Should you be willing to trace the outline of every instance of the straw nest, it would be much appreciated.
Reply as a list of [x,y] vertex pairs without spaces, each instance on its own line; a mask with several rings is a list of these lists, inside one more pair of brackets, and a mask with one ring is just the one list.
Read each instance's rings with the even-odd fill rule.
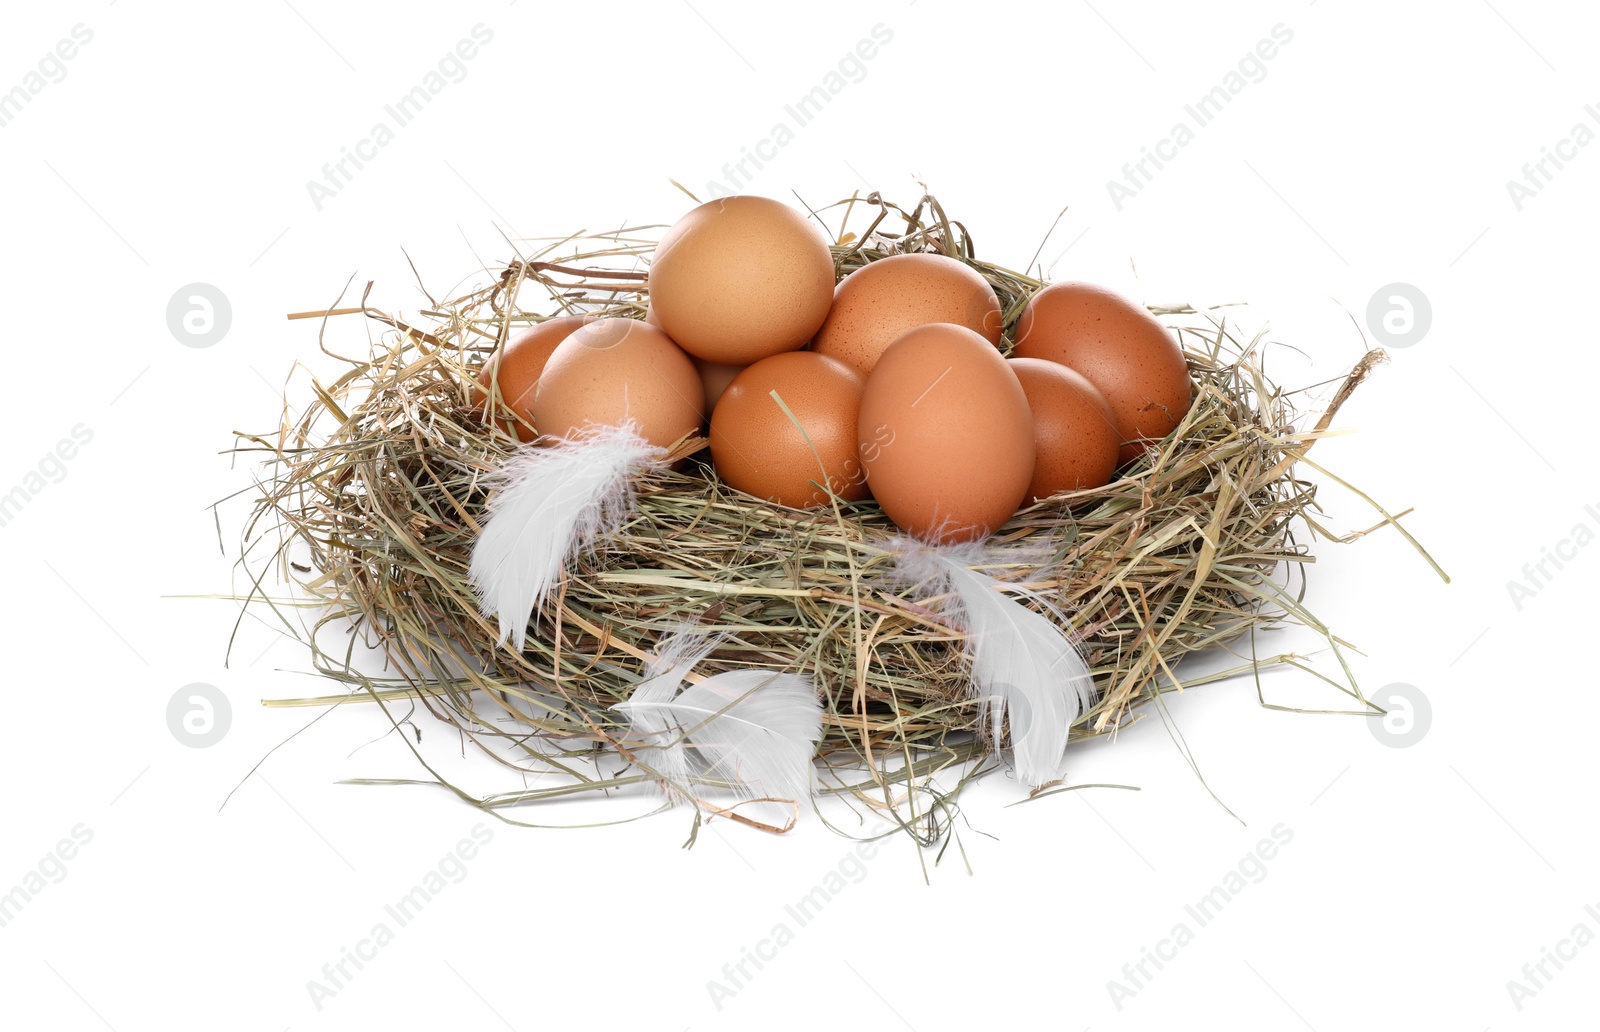
[[[385,327],[370,354],[351,359],[341,377],[313,385],[303,414],[241,443],[241,450],[268,452],[246,541],[275,547],[281,571],[303,589],[293,602],[316,613],[305,632],[318,671],[349,686],[350,694],[277,701],[280,706],[375,700],[398,722],[397,701],[421,705],[499,762],[523,771],[561,771],[560,784],[468,800],[492,809],[649,778],[637,769],[603,772],[594,760],[619,730],[611,707],[639,682],[644,657],[663,633],[690,619],[730,636],[700,673],[749,665],[812,674],[825,703],[822,765],[833,786],[891,810],[931,774],[954,766],[966,784],[994,749],[975,719],[958,634],[892,586],[884,544],[896,529],[870,501],[797,512],[741,495],[718,482],[695,439],[675,449],[690,461],[641,481],[632,520],[570,574],[550,615],[537,618],[523,653],[496,644],[497,626],[479,613],[466,578],[470,552],[486,502],[485,479],[517,444],[469,400],[478,369],[510,331],[544,316],[582,312],[642,317],[648,297],[644,271],[658,227],[545,240],[538,254],[509,262],[488,287],[433,306],[412,324],[366,305],[300,314],[301,319],[363,314]],[[1311,428],[1299,427],[1293,397],[1262,373],[1263,338],[1238,339],[1222,312],[1171,308],[1152,311],[1178,333],[1198,392],[1178,430],[1110,485],[1033,504],[1006,524],[994,540],[1035,546],[1056,564],[989,569],[1053,595],[1094,671],[1099,700],[1074,726],[1073,739],[1115,731],[1140,707],[1181,686],[1175,667],[1188,654],[1233,646],[1240,663],[1205,680],[1299,660],[1295,655],[1254,656],[1253,632],[1276,621],[1296,621],[1339,643],[1301,603],[1310,537],[1322,536],[1305,452],[1383,353],[1372,352],[1354,369]],[[1008,351],[1015,319],[1041,281],[976,258],[969,233],[927,196],[909,211],[874,196],[847,200],[816,214],[830,226],[837,277],[890,254],[928,250],[960,259],[988,278],[1003,304]],[[374,676],[354,661],[361,644],[380,651],[388,671]],[[1367,705],[1349,680],[1339,685],[1360,710]],[[325,645],[333,629],[345,632],[340,647]]]

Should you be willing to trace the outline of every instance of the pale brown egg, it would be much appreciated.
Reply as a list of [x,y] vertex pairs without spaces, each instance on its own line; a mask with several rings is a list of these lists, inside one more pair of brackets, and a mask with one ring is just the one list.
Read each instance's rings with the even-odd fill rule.
[[1126,464],[1141,455],[1146,445],[1160,441],[1175,429],[1191,405],[1192,387],[1185,358],[1172,333],[1142,307],[1104,288],[1082,283],[1056,283],[1042,289],[1026,304],[1016,328],[1014,356],[1055,361],[1081,373],[1106,397],[1116,419],[1121,440],[1119,461]]
[[704,409],[708,417],[712,415],[718,400],[731,382],[745,367],[712,363],[699,359],[693,359],[703,385]]
[[1033,417],[1036,460],[1028,496],[1042,500],[1061,492],[1097,488],[1109,483],[1116,470],[1121,439],[1111,407],[1103,395],[1082,375],[1059,363],[1038,359],[1014,358],[1007,361],[1023,388]]
[[847,363],[865,375],[870,373],[887,347],[908,330],[931,323],[953,323],[977,332],[993,346],[1001,342],[1002,318],[1000,302],[987,280],[971,267],[955,259],[935,254],[902,254],[874,261],[845,277],[835,288],[832,307],[812,343],[812,350]]
[[664,447],[701,428],[704,392],[692,360],[663,333],[640,320],[607,318],[595,320],[572,333],[553,351],[538,382],[533,403],[534,422],[540,433],[565,438],[588,426],[617,426],[629,420],[637,424],[640,435],[652,444]]
[[834,262],[824,234],[807,217],[779,201],[752,195],[738,195],[708,202],[690,211],[669,229],[657,247],[649,271],[650,306],[663,331],[687,352],[712,363],[744,366],[771,355],[799,349],[812,337],[827,315],[834,288]]
[[488,417],[491,407],[488,403],[491,384],[496,382],[506,407],[520,417],[520,421],[500,420],[500,427],[524,441],[532,440],[537,434],[521,421],[531,422],[535,386],[550,356],[563,340],[594,317],[587,316],[563,316],[549,319],[517,332],[485,363],[470,396],[470,404]]
[[846,501],[866,498],[865,474],[857,457],[857,426],[865,379],[843,363],[809,352],[794,352],[768,357],[739,372],[723,393],[712,415],[710,439],[714,465],[722,480],[739,491],[795,508],[808,508],[828,503],[830,491]]
[[1024,502],[1035,468],[1034,428],[1027,398],[1016,375],[989,340],[964,326],[936,322],[907,332],[888,347],[867,379],[857,426],[859,453],[868,475],[867,485],[886,513],[902,530],[933,543],[950,543],[980,539],[996,531]]

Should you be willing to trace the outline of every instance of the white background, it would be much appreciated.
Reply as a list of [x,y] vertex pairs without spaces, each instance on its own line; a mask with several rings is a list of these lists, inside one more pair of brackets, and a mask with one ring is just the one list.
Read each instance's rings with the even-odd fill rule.
[[[16,86],[80,22],[94,37],[0,132],[0,272],[8,330],[0,493],[20,484],[77,424],[94,437],[0,533],[6,592],[0,892],[22,883],[78,824],[93,837],[0,931],[0,1015],[14,1028],[542,1028],[575,1021],[651,1029],[811,1028],[824,1021],[923,1030],[1032,1023],[1051,1028],[1568,1029],[1595,1010],[1600,944],[1582,948],[1518,1007],[1506,985],[1583,925],[1600,934],[1592,769],[1595,685],[1588,659],[1600,549],[1583,549],[1518,608],[1506,585],[1600,513],[1592,470],[1597,146],[1583,148],[1519,209],[1506,188],[1600,103],[1589,49],[1597,27],[1570,4],[1239,3],[1226,5],[864,3],[773,8],[729,3],[358,5],[271,1],[253,5],[73,3],[10,10],[0,41],[0,91]],[[1359,391],[1315,455],[1398,513],[1454,578],[1447,587],[1392,530],[1317,550],[1309,602],[1345,640],[1363,689],[1410,683],[1432,702],[1432,729],[1409,749],[1385,746],[1362,719],[1263,710],[1249,678],[1202,687],[1171,703],[1204,785],[1153,714],[1118,738],[1071,752],[1068,780],[1141,787],[1071,793],[1016,808],[1016,782],[996,776],[968,796],[960,843],[939,864],[892,838],[841,895],[717,1007],[708,989],[853,849],[813,816],[784,838],[715,823],[685,852],[686,812],[582,831],[504,827],[450,886],[319,1009],[307,989],[483,817],[437,789],[340,786],[339,779],[422,774],[373,710],[347,706],[290,740],[314,713],[260,708],[257,700],[335,690],[307,675],[305,650],[249,615],[227,660],[244,503],[210,504],[249,486],[249,465],[226,456],[233,430],[270,431],[291,365],[317,361],[315,326],[283,315],[329,305],[352,276],[384,310],[414,312],[422,301],[405,256],[440,296],[511,254],[501,235],[533,236],[673,220],[690,206],[669,176],[700,194],[881,23],[893,38],[746,188],[818,205],[871,188],[911,205],[925,182],[995,261],[1026,265],[1060,208],[1071,206],[1038,259],[1056,276],[1097,280],[1149,301],[1248,302],[1287,350],[1277,371],[1294,386],[1339,377],[1364,350],[1367,301],[1385,283],[1414,283],[1432,301],[1432,328]],[[480,22],[494,37],[434,101],[319,211],[306,188]],[[1281,22],[1294,36],[1225,110],[1120,210],[1106,189]],[[215,684],[232,701],[233,725],[219,745],[195,750],[168,732],[168,698],[194,681]],[[213,348],[188,348],[167,330],[167,300],[194,281],[216,285],[232,302],[231,329]],[[1199,929],[1185,913],[1280,823],[1294,838],[1214,921]],[[642,796],[519,811],[520,819],[554,825],[630,817],[650,807]],[[1134,994],[1115,1002],[1107,986],[1186,921],[1196,936]],[[1269,700],[1328,705],[1338,698],[1294,671],[1264,681]],[[1329,484],[1320,496],[1340,532],[1378,522],[1363,503]],[[458,743],[425,721],[423,749],[447,764]],[[1316,651],[1315,636],[1288,631],[1262,647]]]

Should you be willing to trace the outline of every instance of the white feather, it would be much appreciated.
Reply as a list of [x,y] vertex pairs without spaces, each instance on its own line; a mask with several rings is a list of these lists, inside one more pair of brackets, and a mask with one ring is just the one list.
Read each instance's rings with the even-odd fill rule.
[[972,676],[973,693],[980,705],[980,719],[989,718],[993,740],[999,745],[1003,721],[1009,713],[1013,755],[1020,779],[1032,786],[1057,779],[1071,725],[1094,700],[1093,677],[1078,648],[1050,620],[1007,595],[1016,592],[1066,622],[1054,605],[1037,592],[1004,582],[969,568],[1000,557],[979,549],[932,548],[900,538],[890,546],[898,552],[897,573],[901,579],[919,582],[919,595],[927,599],[941,596],[935,607],[941,618],[963,630]]
[[642,466],[659,460],[663,450],[644,441],[631,423],[620,427],[593,428],[572,440],[560,440],[547,445],[523,444],[503,463],[490,482],[495,491],[488,502],[487,516],[474,546],[468,575],[484,615],[498,617],[500,645],[511,639],[520,652],[532,613],[543,608],[569,565],[603,534],[618,529],[633,506],[633,474]]
[[646,677],[627,700],[613,707],[628,719],[630,736],[645,741],[652,749],[647,764],[669,785],[686,786],[691,780],[723,784],[745,798],[808,799],[813,777],[812,759],[821,734],[821,706],[809,676],[748,669],[728,671],[683,688],[683,680],[693,667],[722,642],[690,627],[668,636],[651,659]]
[[672,704],[682,687],[684,679],[702,659],[717,647],[721,639],[689,632],[686,628],[667,637],[647,662],[646,677],[636,687],[627,700],[612,707],[628,718],[631,737],[639,738],[654,749],[649,766],[666,782],[676,785],[686,785],[691,772],[688,753],[684,745],[684,733]]

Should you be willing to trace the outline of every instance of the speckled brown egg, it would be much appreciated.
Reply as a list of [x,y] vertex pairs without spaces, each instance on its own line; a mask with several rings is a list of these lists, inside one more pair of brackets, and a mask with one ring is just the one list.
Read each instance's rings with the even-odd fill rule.
[[1106,397],[1117,422],[1120,438],[1119,462],[1126,463],[1138,457],[1146,445],[1160,441],[1173,431],[1190,408],[1192,389],[1185,359],[1172,333],[1142,307],[1104,288],[1082,283],[1056,283],[1042,289],[1027,303],[1016,327],[1015,357],[1046,359],[1060,363],[1082,374]]
[[989,340],[964,326],[936,322],[904,333],[885,350],[867,381],[857,425],[858,448],[868,475],[868,486],[886,514],[904,531],[933,543],[950,543],[980,539],[996,531],[1024,502],[1036,466],[1033,421],[1025,394],[1016,375]]
[[936,254],[904,254],[874,261],[845,277],[834,290],[833,305],[812,343],[812,350],[844,362],[869,375],[883,352],[906,331],[932,323],[949,323],[965,327],[981,335],[993,346],[1001,342],[1002,320],[1000,302],[988,281],[971,267],[955,259]]
[[703,409],[703,388],[692,360],[663,333],[640,320],[605,318],[595,320],[571,333],[552,353],[536,386],[533,408],[534,423],[541,433],[565,438],[587,426],[617,426],[630,420],[637,424],[640,435],[652,444],[665,447],[700,428]]
[[485,364],[471,393],[470,403],[487,417],[491,407],[488,403],[491,383],[496,383],[506,407],[520,417],[520,422],[499,421],[502,428],[525,442],[537,436],[524,422],[531,423],[535,386],[551,354],[570,334],[591,320],[591,316],[563,316],[549,319],[511,335],[503,346]]
[[1041,500],[1062,492],[1097,488],[1109,483],[1117,468],[1120,439],[1113,412],[1104,396],[1084,376],[1059,363],[1038,359],[1014,358],[1007,361],[1023,388],[1033,417],[1036,460],[1028,497]]
[[794,352],[768,357],[740,372],[722,394],[712,415],[710,439],[714,465],[722,480],[739,491],[795,508],[808,508],[828,503],[830,491],[846,501],[866,498],[865,476],[857,457],[857,425],[865,379],[841,362],[809,352]]
[[667,231],[656,249],[648,275],[651,311],[665,333],[689,354],[714,363],[743,366],[768,356],[801,348],[821,326],[831,304],[834,285],[834,262],[823,232],[798,211],[778,201],[750,194],[710,201],[690,211]]
[[698,359],[693,359],[700,377],[703,389],[704,409],[708,417],[712,415],[719,399],[730,383],[745,367],[713,363]]

